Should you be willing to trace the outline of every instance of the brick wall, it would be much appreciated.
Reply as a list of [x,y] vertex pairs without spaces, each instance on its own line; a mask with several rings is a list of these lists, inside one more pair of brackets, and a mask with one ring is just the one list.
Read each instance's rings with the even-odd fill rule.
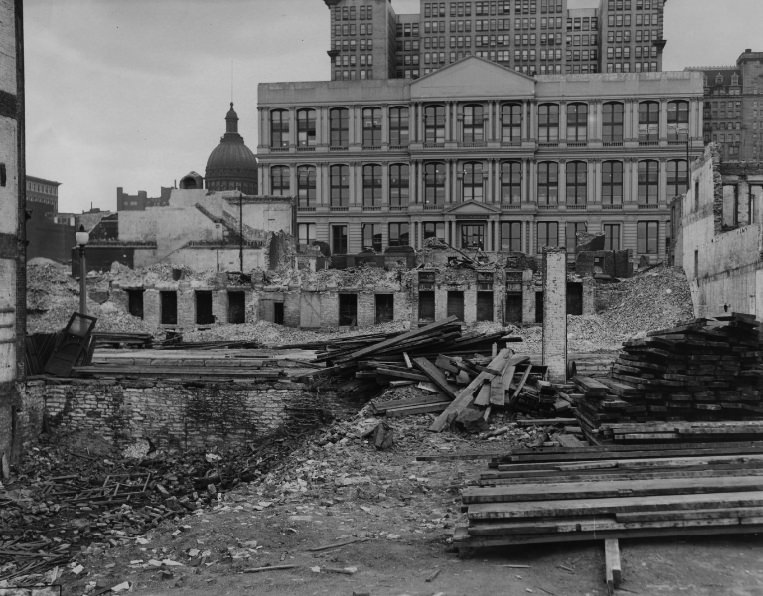
[[549,379],[553,381],[562,381],[566,379],[567,352],[566,289],[566,250],[562,248],[544,248],[543,257],[543,334],[542,343],[543,363],[548,366]]
[[24,408],[24,436],[27,443],[32,443],[45,424],[53,434],[87,433],[99,435],[120,450],[141,438],[150,439],[156,447],[183,451],[224,447],[237,447],[287,428],[291,432],[332,418],[357,412],[359,405],[340,398],[333,392],[314,393],[301,384],[284,380],[264,383],[242,382],[186,382],[166,380],[101,380],[77,380],[67,384],[50,385],[38,380],[29,382]]

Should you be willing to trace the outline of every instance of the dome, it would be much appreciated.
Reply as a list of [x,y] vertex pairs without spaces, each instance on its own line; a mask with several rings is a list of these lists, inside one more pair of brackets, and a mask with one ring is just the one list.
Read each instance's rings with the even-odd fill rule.
[[231,104],[225,118],[226,122],[226,132],[221,138],[218,145],[209,156],[206,168],[206,183],[207,189],[215,191],[228,190],[240,190],[246,194],[257,194],[257,161],[255,155],[244,143],[244,139],[238,132],[238,117]]

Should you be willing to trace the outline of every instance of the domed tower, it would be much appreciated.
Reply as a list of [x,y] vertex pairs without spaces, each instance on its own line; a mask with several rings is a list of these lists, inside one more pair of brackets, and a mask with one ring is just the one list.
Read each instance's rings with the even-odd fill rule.
[[244,143],[243,137],[238,133],[238,117],[231,102],[229,111],[226,115],[226,132],[221,138],[218,145],[209,156],[206,168],[206,188],[213,191],[232,190],[239,190],[248,195],[257,195],[257,163],[255,155]]

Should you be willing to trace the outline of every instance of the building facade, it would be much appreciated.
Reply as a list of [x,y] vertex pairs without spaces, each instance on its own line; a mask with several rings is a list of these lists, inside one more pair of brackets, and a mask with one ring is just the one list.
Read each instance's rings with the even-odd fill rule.
[[703,77],[704,99],[703,130],[703,137],[706,144],[711,142],[715,144],[723,161],[739,159],[741,142],[742,76],[741,69],[734,66],[722,66],[720,67],[692,67],[685,70],[702,72]]
[[25,185],[25,203],[26,214],[28,218],[26,224],[27,246],[27,259],[42,257],[51,259],[61,262],[66,262],[69,258],[71,248],[74,242],[75,227],[72,218],[61,217],[58,211],[58,189],[61,183],[54,181],[32,176],[26,176]]
[[662,70],[664,0],[600,0],[599,8],[569,9],[566,0],[470,0],[439,2],[421,0],[418,13],[396,15],[389,0],[324,0],[331,11],[331,46],[328,52],[331,62],[332,80],[357,80],[385,78],[418,78],[470,56],[483,58],[528,75],[563,74],[653,72]]
[[[652,261],[664,258],[669,200],[686,190],[687,158],[702,153],[702,76],[692,72],[528,77],[488,61],[472,57],[415,81],[405,80],[260,84],[258,91],[260,186],[262,193],[297,197],[298,241],[302,246],[317,240],[328,243],[333,254],[355,253],[366,247],[378,252],[402,245],[420,249],[429,238],[437,237],[460,249],[541,254],[543,246],[566,246],[574,254],[576,232],[605,233],[607,250],[629,250]],[[316,123],[305,132],[304,122]]]

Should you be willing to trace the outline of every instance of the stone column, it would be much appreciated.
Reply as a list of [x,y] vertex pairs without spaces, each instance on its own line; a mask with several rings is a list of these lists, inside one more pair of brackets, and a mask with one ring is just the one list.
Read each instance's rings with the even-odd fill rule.
[[542,364],[548,367],[548,379],[553,382],[566,382],[567,358],[566,286],[566,250],[562,248],[548,248],[543,249],[543,323],[542,346]]

